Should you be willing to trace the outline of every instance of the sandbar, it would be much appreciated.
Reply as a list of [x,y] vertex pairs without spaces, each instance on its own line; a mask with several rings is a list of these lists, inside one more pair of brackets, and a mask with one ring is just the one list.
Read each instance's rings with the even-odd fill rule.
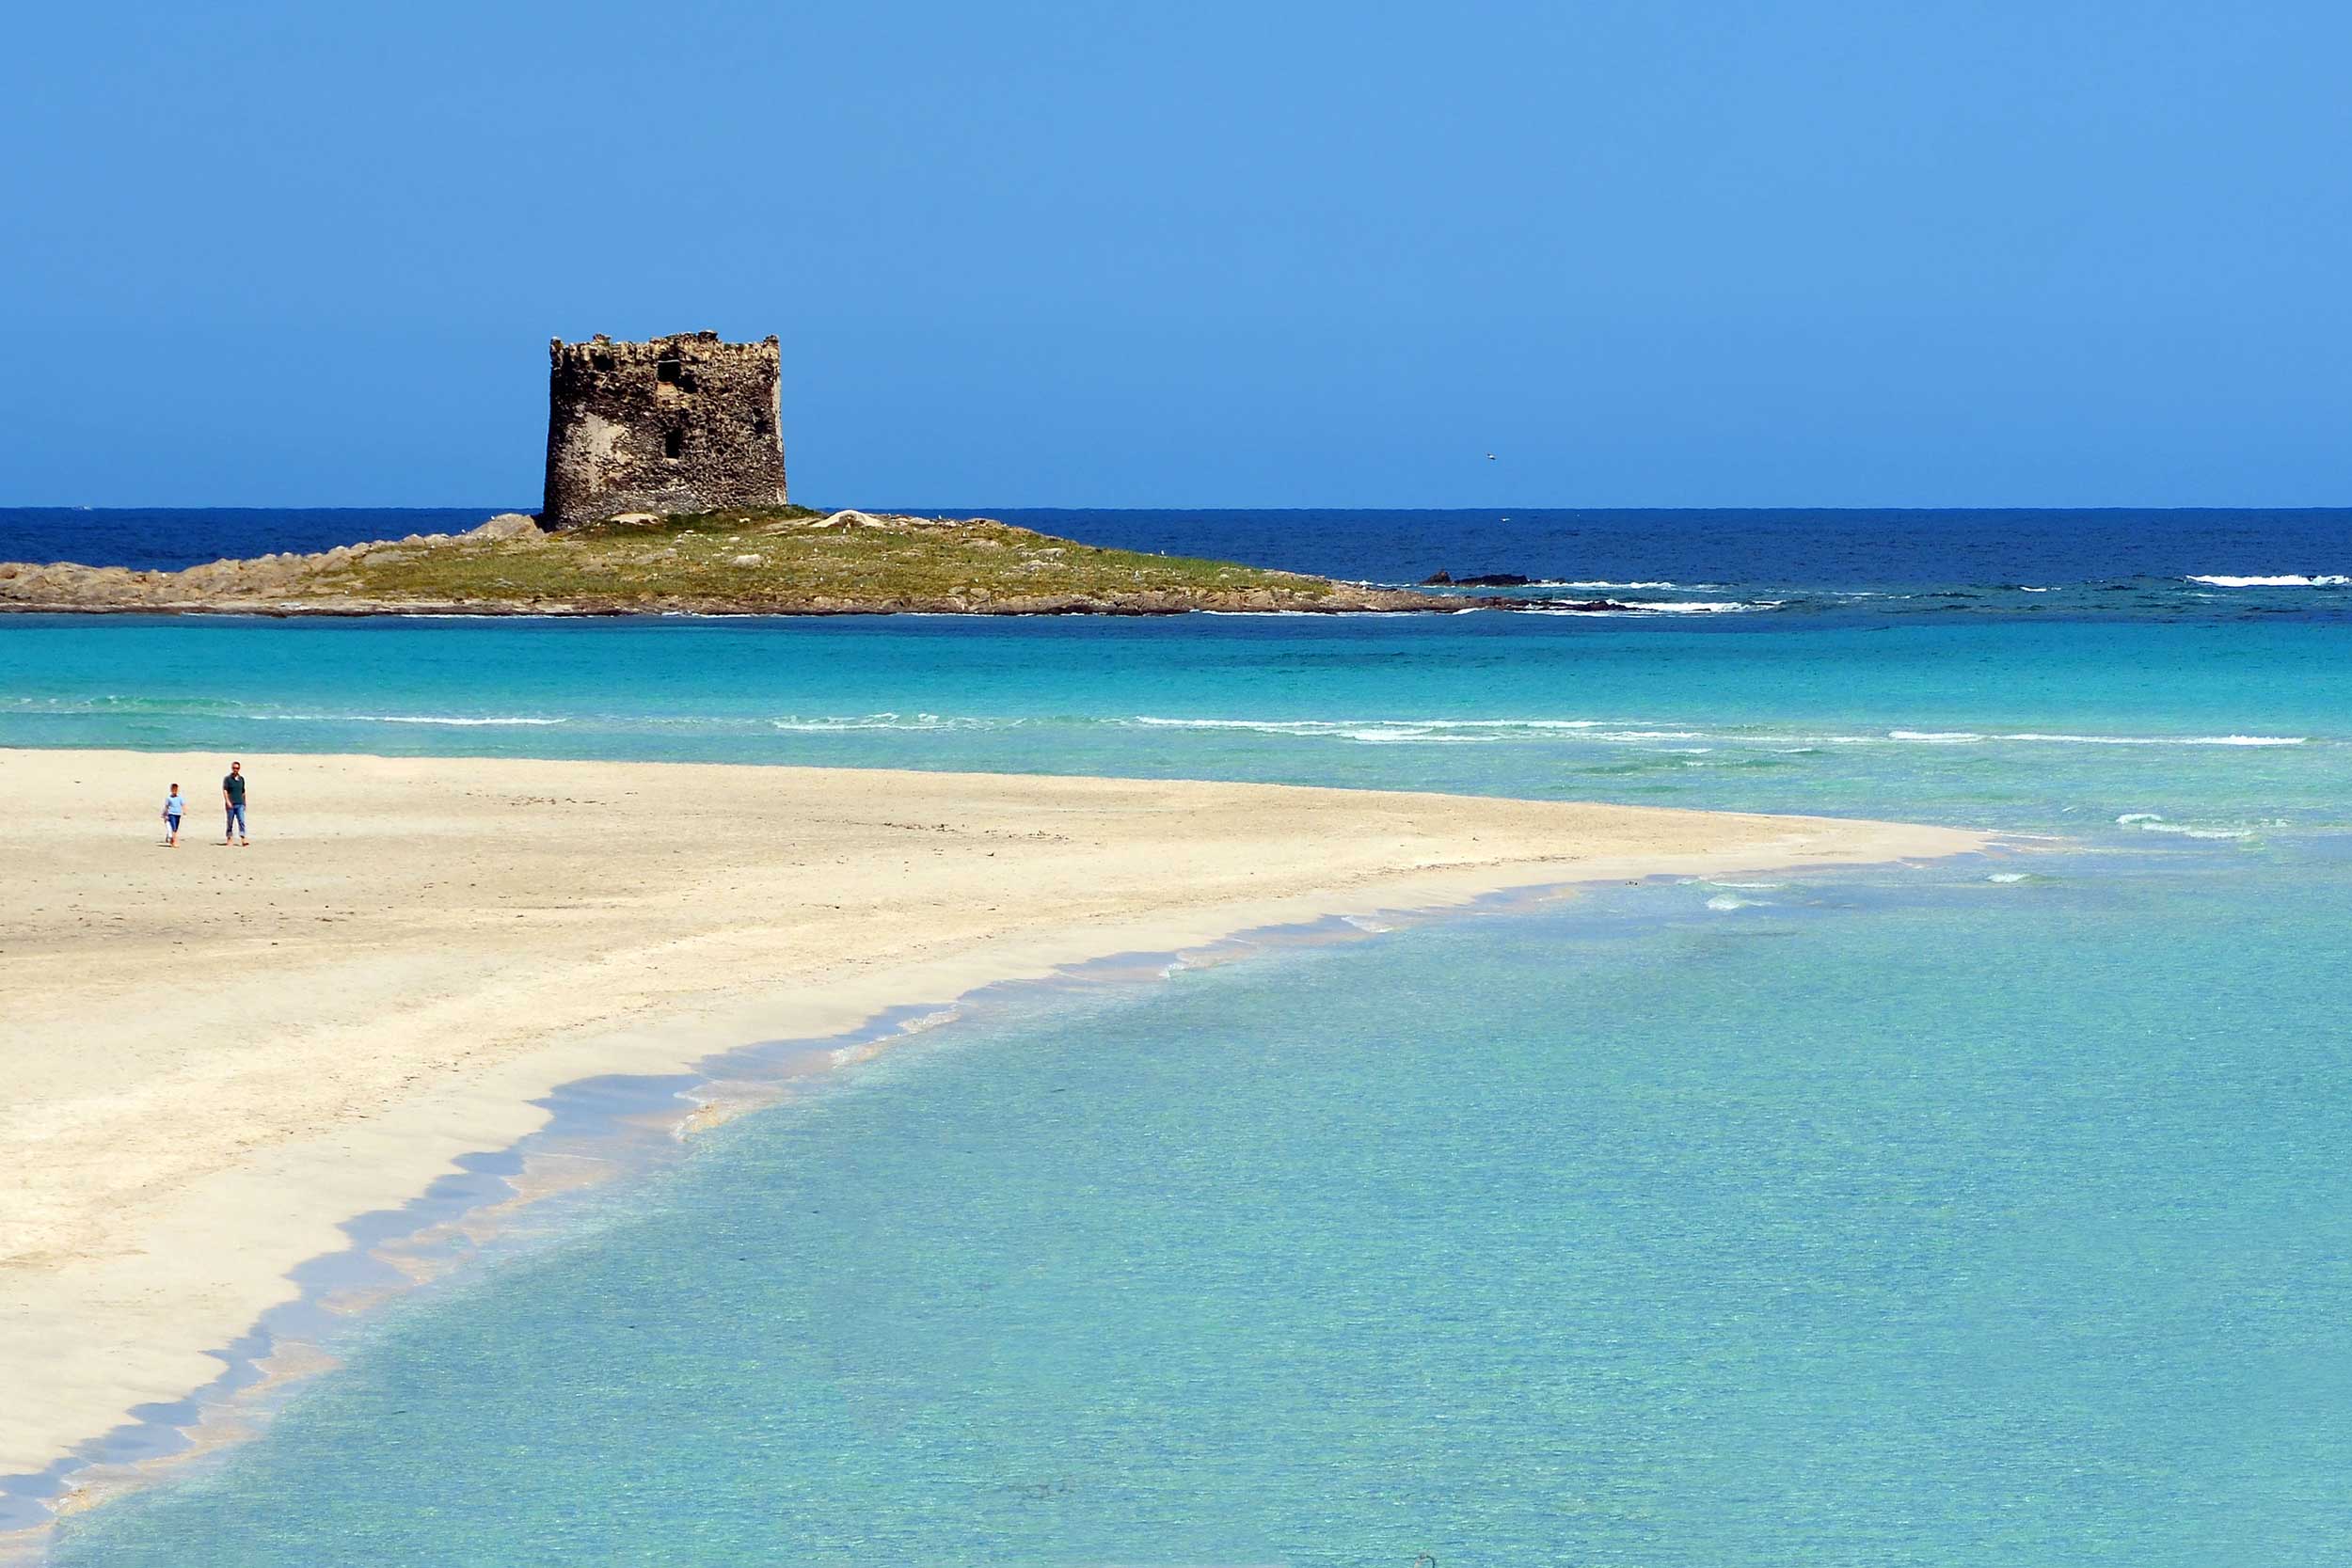
[[[289,1270],[346,1244],[342,1221],[409,1201],[467,1153],[506,1148],[545,1121],[534,1099],[593,1074],[683,1072],[711,1053],[753,1041],[833,1036],[882,1012],[1121,953],[1193,948],[1237,931],[1338,914],[1439,907],[1514,886],[1900,861],[1981,848],[1979,833],[1876,822],[1258,784],[737,766],[246,753],[253,847],[220,847],[222,755],[0,749],[0,1476],[32,1473],[122,1423],[133,1405],[183,1398],[220,1371],[215,1352],[295,1291]],[[175,780],[195,808],[176,849],[161,847],[160,802]]]

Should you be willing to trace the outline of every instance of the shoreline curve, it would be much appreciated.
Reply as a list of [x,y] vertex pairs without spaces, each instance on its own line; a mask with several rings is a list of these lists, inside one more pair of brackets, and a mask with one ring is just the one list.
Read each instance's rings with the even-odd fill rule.
[[[304,1299],[304,1266],[356,1250],[355,1219],[406,1209],[453,1176],[483,1177],[482,1150],[514,1150],[550,1122],[549,1097],[610,1073],[688,1078],[749,1040],[803,1044],[855,1033],[911,999],[1040,982],[1121,955],[1187,953],[1310,921],[1446,911],[1502,892],[1663,876],[1880,863],[1982,850],[1989,834],[1888,823],[1264,785],[704,765],[327,756],[247,758],[278,837],[246,851],[189,845],[167,856],[122,832],[116,805],[167,760],[136,752],[0,751],[0,783],[77,790],[62,821],[1,827],[39,923],[0,914],[0,949],[62,960],[0,969],[0,1006],[34,1023],[8,1050],[30,1092],[0,1114],[0,1138],[32,1175],[1,1199],[0,1375],[30,1395],[0,1420],[0,1473],[46,1510],[140,1405],[188,1405],[274,1312]],[[659,799],[665,826],[725,832],[758,808],[799,814],[802,825],[748,865],[700,847],[572,838],[584,790]],[[211,970],[179,963],[194,1004],[161,1018],[133,978],[190,940],[161,915],[135,923],[123,904],[205,906],[233,898],[274,913]],[[397,1088],[372,1078],[286,1100],[286,1073],[336,1066],[359,1043],[389,1059]],[[127,1132],[163,1144],[126,1185],[89,1161]],[[111,1208],[91,1247],[60,1256],[54,1234]],[[488,1046],[451,1051],[435,1026],[487,1028]],[[355,878],[348,860],[377,854],[398,863]],[[836,850],[824,882],[808,882],[821,849]],[[295,922],[360,929],[294,934]]]

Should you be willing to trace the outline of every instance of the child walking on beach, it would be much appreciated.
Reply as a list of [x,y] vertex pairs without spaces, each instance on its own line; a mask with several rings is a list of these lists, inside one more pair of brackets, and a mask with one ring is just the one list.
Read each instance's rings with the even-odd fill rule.
[[178,784],[174,783],[169,785],[167,798],[163,807],[162,815],[167,827],[167,847],[176,847],[177,838],[184,810],[184,804]]

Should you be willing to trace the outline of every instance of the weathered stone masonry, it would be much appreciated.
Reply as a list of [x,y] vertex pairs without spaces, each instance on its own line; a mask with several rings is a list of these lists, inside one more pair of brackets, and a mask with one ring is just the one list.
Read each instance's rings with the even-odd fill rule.
[[636,510],[661,514],[783,503],[787,481],[778,420],[779,346],[772,335],[760,343],[725,343],[707,331],[632,342],[614,341],[601,336],[578,344],[552,340],[549,420],[542,526],[570,528]]

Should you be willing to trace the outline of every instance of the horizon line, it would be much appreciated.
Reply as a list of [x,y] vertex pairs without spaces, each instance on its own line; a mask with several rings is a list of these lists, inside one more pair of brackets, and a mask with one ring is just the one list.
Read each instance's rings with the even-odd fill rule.
[[[2056,503],[1822,503],[1760,502],[1692,504],[1533,503],[1440,504],[1374,506],[1324,503],[1129,504],[1001,503],[956,506],[858,504],[855,510],[898,515],[981,516],[994,511],[1035,513],[1981,513],[2120,512],[2218,513],[2352,512],[2352,499],[2342,502]],[[410,502],[389,503],[318,502],[262,503],[124,502],[93,503],[38,501],[0,503],[0,512],[484,512],[485,516],[516,513],[536,516],[541,507],[471,502]],[[840,510],[836,507],[809,507],[816,511]]]

